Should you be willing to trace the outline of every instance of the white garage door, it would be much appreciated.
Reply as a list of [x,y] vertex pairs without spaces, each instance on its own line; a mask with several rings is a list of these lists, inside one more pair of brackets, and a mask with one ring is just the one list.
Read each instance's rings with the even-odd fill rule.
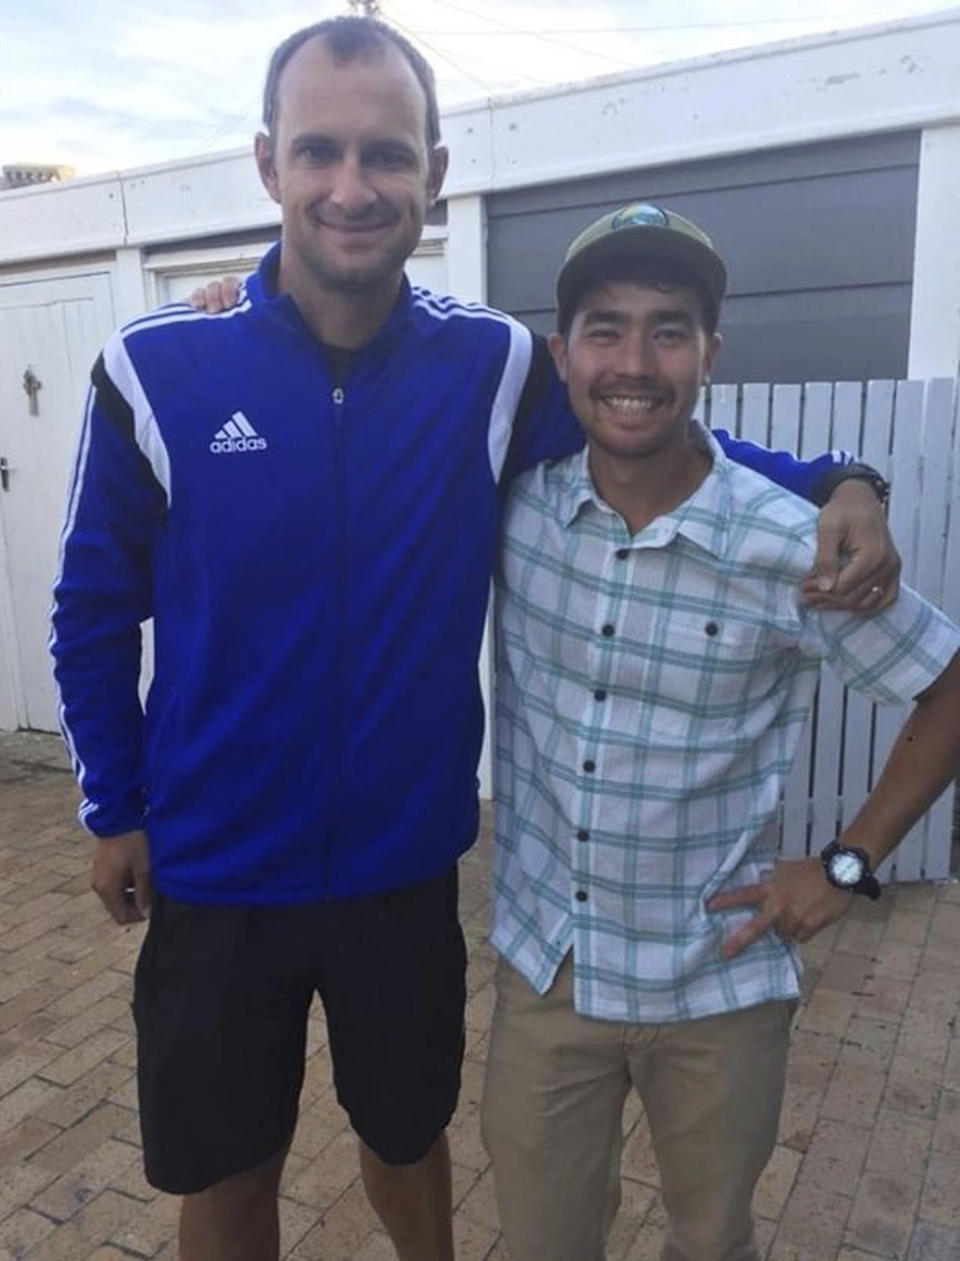
[[66,501],[68,473],[72,465],[91,365],[114,324],[110,279],[106,272],[50,280],[20,281],[0,286],[0,569],[0,726],[53,730],[57,728],[56,704],[47,646],[52,587],[57,567],[59,541]]

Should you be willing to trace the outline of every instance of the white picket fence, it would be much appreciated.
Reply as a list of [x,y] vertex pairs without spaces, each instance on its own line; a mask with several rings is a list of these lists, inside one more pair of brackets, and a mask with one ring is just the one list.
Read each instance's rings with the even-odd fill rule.
[[[809,457],[836,447],[851,450],[885,474],[893,485],[888,519],[903,560],[903,579],[960,622],[960,430],[957,413],[958,383],[944,380],[813,383],[794,385],[714,386],[704,401],[707,423],[760,443]],[[794,858],[819,850],[857,812],[882,766],[908,708],[875,706],[842,686],[830,670],[824,666],[814,709],[783,797],[781,823],[783,853]],[[950,788],[912,831],[880,873],[885,880],[943,879],[950,874],[951,833],[955,788]]]

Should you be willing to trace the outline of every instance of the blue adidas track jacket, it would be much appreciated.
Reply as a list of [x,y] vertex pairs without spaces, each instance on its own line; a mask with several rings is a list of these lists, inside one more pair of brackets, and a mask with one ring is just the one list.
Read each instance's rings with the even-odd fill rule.
[[[129,323],[110,340],[94,368],[65,524],[52,639],[63,726],[85,797],[80,819],[98,837],[146,827],[156,888],[185,901],[230,904],[280,904],[385,891],[440,875],[473,841],[477,823],[476,770],[484,721],[476,666],[497,539],[502,481],[542,459],[567,455],[583,442],[544,349],[523,326],[499,313],[404,285],[390,319],[335,388],[323,351],[289,298],[275,293],[276,247],[248,282],[240,306],[215,317],[172,306]],[[807,497],[840,455],[804,463],[717,435],[732,455]],[[139,702],[140,622],[154,618],[155,674],[143,713]]]

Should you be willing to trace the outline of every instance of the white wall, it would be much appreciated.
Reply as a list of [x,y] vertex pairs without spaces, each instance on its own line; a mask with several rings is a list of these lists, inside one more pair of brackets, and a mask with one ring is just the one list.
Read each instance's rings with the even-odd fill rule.
[[[960,369],[960,123],[924,129],[921,142],[908,375],[920,379],[942,376],[955,377]],[[958,77],[960,73],[960,46],[959,42],[957,48]]]

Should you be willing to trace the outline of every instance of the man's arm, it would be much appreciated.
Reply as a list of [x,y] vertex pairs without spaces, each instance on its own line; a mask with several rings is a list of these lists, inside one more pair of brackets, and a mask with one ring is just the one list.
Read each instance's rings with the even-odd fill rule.
[[[722,429],[713,433],[731,458],[822,507],[819,524],[816,568],[801,587],[801,599],[810,606],[873,613],[895,602],[899,589],[900,560],[888,530],[881,497],[872,489],[883,481],[871,466],[855,463],[845,452],[828,453],[807,461],[734,438]],[[518,411],[502,476],[503,482],[545,460],[558,460],[583,447],[584,439],[543,338],[535,335],[530,372]],[[194,290],[189,299],[194,308],[216,314],[237,305],[240,281],[233,275]]]
[[[916,705],[900,731],[881,776],[864,805],[839,838],[841,845],[864,849],[875,869],[897,846],[912,826],[960,773],[960,651],[956,652],[938,678],[916,696]],[[731,937],[723,949],[726,957],[735,956],[773,927],[784,939],[808,940],[847,911],[855,895],[836,889],[827,882],[819,856],[797,861],[780,860],[767,881],[713,896],[707,908],[716,911],[748,907],[758,910],[754,919]]]
[[809,607],[875,613],[895,602],[899,591],[900,559],[888,529],[884,508],[886,484],[875,470],[841,451],[824,454],[805,462],[784,451],[776,451],[733,437],[723,429],[711,431],[729,457],[821,507],[817,537],[816,567],[801,585],[801,601]]
[[142,833],[145,805],[142,771],[142,713],[138,692],[141,657],[140,623],[151,615],[151,550],[166,508],[166,497],[135,438],[132,411],[101,356],[94,368],[62,540],[61,566],[55,589],[51,643],[64,734],[84,796],[79,815],[82,825],[101,840],[94,858],[93,883],[108,909],[120,922],[139,917],[149,902],[145,839]]

